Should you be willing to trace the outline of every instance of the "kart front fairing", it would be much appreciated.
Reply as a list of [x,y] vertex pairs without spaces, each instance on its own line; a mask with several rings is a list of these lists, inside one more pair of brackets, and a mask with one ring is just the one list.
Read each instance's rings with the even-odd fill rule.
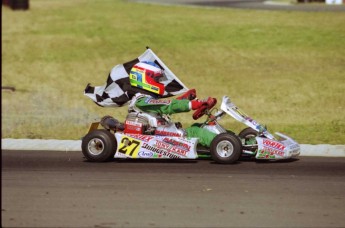
[[265,159],[272,160],[287,159],[291,158],[296,157],[300,154],[300,145],[295,141],[291,138],[281,133],[277,132],[274,134],[279,137],[275,137],[273,134],[269,133],[267,129],[256,121],[251,118],[237,107],[234,103],[232,103],[229,97],[225,96],[224,95],[221,106],[221,110],[228,114],[240,122],[244,123],[244,124],[258,132],[258,136],[256,138],[258,145],[258,149],[256,155],[256,159]]
[[272,159],[276,160],[283,159],[287,159],[291,158],[296,157],[300,154],[300,148],[299,144],[289,137],[281,133],[276,132],[275,134],[279,136],[280,136],[281,140],[270,139],[258,136],[257,135],[256,139],[258,143],[258,150],[256,156],[257,159],[267,159],[271,160]]

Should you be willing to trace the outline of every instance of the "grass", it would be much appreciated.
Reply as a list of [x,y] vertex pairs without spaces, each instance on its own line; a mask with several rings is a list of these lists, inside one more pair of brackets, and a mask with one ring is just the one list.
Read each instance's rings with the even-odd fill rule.
[[[198,97],[212,96],[220,100],[223,95],[228,95],[242,109],[259,122],[266,124],[272,132],[278,131],[288,134],[301,143],[312,144],[345,144],[345,29],[344,25],[345,15],[341,12],[312,12],[270,11],[152,5],[124,1],[90,0],[31,0],[29,11],[13,11],[6,7],[2,6],[2,86],[15,86],[16,92],[2,91],[2,138],[80,139],[85,133],[90,122],[109,114],[123,121],[126,114],[126,107],[116,108],[100,108],[82,93],[87,84],[103,85],[111,68],[115,65],[135,58],[144,52],[146,45],[150,47],[188,87],[197,89]],[[238,133],[244,126],[229,117],[221,121],[225,126]],[[190,112],[172,116],[174,120],[182,122],[186,126],[193,123]]]

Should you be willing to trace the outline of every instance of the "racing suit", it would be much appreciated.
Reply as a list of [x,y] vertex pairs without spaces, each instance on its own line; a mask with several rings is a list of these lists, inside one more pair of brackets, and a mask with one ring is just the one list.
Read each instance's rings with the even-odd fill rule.
[[[165,115],[169,115],[177,113],[186,112],[199,108],[203,101],[191,101],[187,99],[157,99],[149,95],[145,95],[138,93],[132,98],[129,108],[129,111],[134,111],[148,113],[152,113],[157,114],[161,116],[165,114]],[[194,138],[199,138],[199,144],[203,146],[210,147],[212,141],[216,135],[216,134],[205,129],[200,128],[198,124],[194,124],[186,129],[187,137]]]

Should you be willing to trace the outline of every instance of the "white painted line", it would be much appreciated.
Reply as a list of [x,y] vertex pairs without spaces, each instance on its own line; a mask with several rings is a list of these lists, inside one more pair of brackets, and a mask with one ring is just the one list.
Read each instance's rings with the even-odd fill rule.
[[51,140],[35,139],[1,139],[2,149],[11,150],[42,150],[63,151],[81,151],[81,140],[55,140],[49,139]]
[[264,1],[265,6],[266,5],[270,5],[285,6],[289,6],[292,4],[288,2],[283,2],[269,1]]
[[301,156],[315,156],[334,157],[345,157],[345,145],[330,145],[326,144],[314,145],[302,144],[301,147]]

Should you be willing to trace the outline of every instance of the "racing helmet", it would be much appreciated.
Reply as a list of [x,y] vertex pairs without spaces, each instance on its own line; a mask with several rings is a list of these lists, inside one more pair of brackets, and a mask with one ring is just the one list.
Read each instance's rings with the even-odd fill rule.
[[140,62],[134,65],[131,70],[129,75],[130,81],[131,86],[143,89],[147,91],[151,92],[155,94],[162,95],[164,94],[165,88],[164,84],[160,83],[161,81],[164,77],[164,72],[158,65],[153,62],[148,62],[144,61],[146,62]]

